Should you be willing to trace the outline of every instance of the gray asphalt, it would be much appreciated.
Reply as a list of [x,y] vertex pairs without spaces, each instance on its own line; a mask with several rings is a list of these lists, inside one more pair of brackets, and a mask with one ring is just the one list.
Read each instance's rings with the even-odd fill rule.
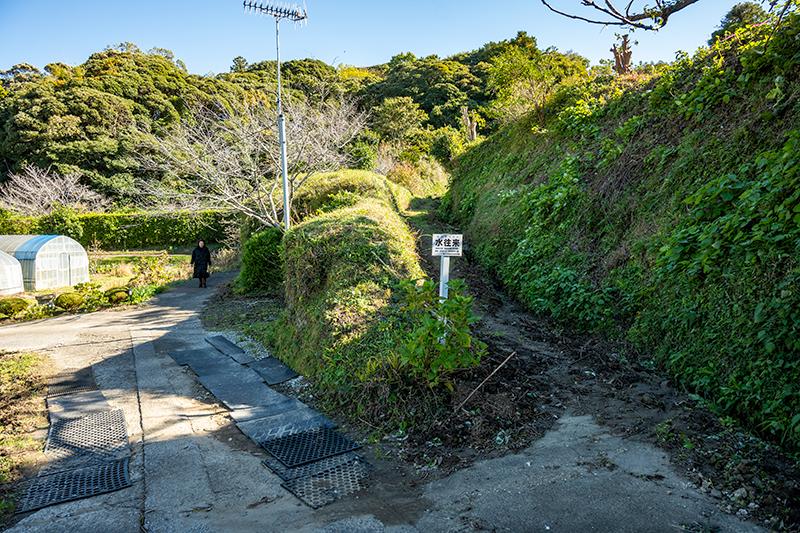
[[723,512],[725,501],[703,493],[675,469],[664,452],[648,445],[611,435],[587,416],[563,416],[547,435],[520,454],[480,462],[445,478],[429,482],[417,497],[418,512],[395,512],[389,521],[377,509],[400,508],[389,491],[369,487],[362,496],[374,498],[366,505],[350,505],[345,499],[314,511],[280,487],[280,479],[260,463],[267,453],[254,446],[232,423],[226,408],[207,393],[191,371],[176,364],[167,352],[209,347],[204,338],[216,334],[203,331],[198,312],[217,286],[231,278],[230,273],[210,277],[208,289],[199,289],[190,281],[156,297],[146,308],[64,316],[31,322],[0,326],[0,348],[6,350],[35,350],[47,354],[59,368],[82,368],[91,365],[98,385],[112,408],[121,408],[125,414],[132,453],[130,468],[133,486],[116,492],[60,504],[31,513],[8,531],[16,533],[102,532],[135,533],[225,533],[262,532],[333,533],[409,533],[485,531],[524,532],[675,532],[692,523],[720,526],[719,532],[747,533],[769,530]]

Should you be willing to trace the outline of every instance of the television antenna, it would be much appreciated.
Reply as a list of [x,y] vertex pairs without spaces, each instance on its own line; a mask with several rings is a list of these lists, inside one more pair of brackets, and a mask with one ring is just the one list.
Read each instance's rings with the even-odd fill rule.
[[286,149],[285,120],[282,111],[280,61],[280,51],[279,24],[281,19],[286,19],[295,23],[307,21],[307,11],[304,3],[302,7],[295,4],[290,5],[285,3],[259,2],[251,0],[243,0],[243,5],[246,11],[253,12],[274,17],[276,22],[277,73],[278,97],[277,105],[278,109],[279,141],[281,156],[281,167],[283,186],[284,230],[288,232],[290,228],[290,221],[291,201],[289,195]]

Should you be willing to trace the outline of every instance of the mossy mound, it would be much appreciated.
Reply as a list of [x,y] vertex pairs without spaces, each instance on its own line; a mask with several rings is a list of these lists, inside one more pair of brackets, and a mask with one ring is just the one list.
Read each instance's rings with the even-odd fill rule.
[[84,303],[84,297],[78,293],[73,292],[71,293],[65,293],[60,295],[55,299],[54,304],[58,307],[62,309],[69,310],[75,309]]
[[0,300],[0,314],[9,316],[13,316],[25,309],[30,305],[30,302],[24,299],[20,298],[10,298],[8,299]]
[[125,285],[120,287],[114,287],[107,290],[104,293],[105,298],[112,304],[118,304],[120,303],[129,297],[129,289]]

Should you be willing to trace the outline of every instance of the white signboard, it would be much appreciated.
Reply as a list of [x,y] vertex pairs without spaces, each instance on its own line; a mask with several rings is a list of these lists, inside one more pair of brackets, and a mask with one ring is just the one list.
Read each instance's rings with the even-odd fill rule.
[[433,234],[432,245],[432,255],[437,256],[450,257],[462,255],[463,235],[459,234]]

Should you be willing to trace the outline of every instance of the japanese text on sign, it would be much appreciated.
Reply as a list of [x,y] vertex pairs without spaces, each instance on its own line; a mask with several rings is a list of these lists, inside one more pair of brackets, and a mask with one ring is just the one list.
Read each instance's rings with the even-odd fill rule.
[[461,256],[462,254],[463,235],[459,234],[433,234],[432,247],[432,256]]

